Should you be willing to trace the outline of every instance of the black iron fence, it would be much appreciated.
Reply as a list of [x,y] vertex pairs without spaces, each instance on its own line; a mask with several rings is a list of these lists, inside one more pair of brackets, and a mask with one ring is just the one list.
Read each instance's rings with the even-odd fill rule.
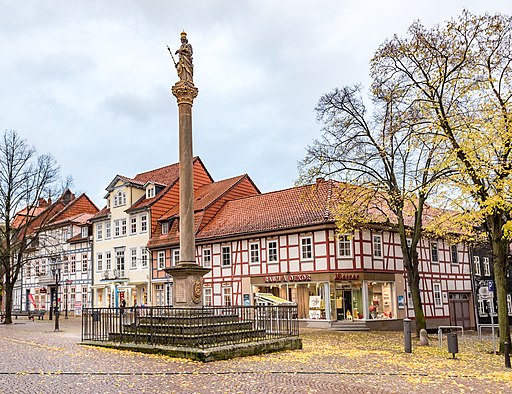
[[107,341],[141,343],[155,345],[184,346],[200,348],[205,348],[288,337],[299,337],[299,328],[297,316],[297,306],[241,306],[190,308],[158,307],[112,308],[83,308],[82,313],[82,341]]

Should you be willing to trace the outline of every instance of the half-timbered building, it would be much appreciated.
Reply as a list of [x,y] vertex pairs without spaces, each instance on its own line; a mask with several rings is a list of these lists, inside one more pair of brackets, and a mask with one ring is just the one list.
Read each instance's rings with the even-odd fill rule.
[[[333,209],[335,205],[335,189],[340,187],[339,182],[319,180],[315,186],[302,186],[263,194],[255,193],[228,199],[226,193],[219,192],[211,197],[219,203],[210,211],[209,205],[201,203],[201,196],[196,193],[196,257],[199,264],[212,270],[204,278],[204,305],[249,305],[254,303],[258,294],[270,294],[298,304],[299,319],[305,326],[329,326],[334,322],[363,322],[373,329],[401,328],[401,319],[406,317],[415,318],[408,289],[398,234],[388,226],[378,223],[350,234],[337,234]],[[452,300],[465,300],[472,311],[471,282],[468,246],[464,243],[452,244],[442,239],[423,238],[418,246],[420,259],[421,294],[428,326],[449,325],[458,309],[451,308]],[[160,228],[147,244],[152,253],[152,279],[156,288],[154,302],[161,304],[172,299],[168,294],[172,289],[172,278],[166,277],[163,268],[171,266],[179,260],[178,209],[174,208],[159,219]],[[463,324],[474,325],[474,313]]]

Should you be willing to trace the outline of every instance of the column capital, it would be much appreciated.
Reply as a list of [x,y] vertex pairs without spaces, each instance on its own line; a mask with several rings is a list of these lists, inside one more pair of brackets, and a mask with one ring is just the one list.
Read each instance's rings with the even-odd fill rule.
[[173,85],[171,89],[172,93],[177,99],[178,105],[183,104],[187,104],[192,105],[195,98],[198,94],[198,90],[192,82],[186,81],[180,81]]

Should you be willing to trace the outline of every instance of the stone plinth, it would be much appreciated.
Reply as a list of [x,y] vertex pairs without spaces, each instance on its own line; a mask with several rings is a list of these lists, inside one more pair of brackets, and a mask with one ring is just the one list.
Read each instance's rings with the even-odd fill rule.
[[201,267],[195,263],[181,263],[174,267],[164,269],[166,273],[173,277],[174,289],[173,293],[174,307],[190,307],[199,308],[203,306],[202,299],[202,277],[212,270],[211,269]]

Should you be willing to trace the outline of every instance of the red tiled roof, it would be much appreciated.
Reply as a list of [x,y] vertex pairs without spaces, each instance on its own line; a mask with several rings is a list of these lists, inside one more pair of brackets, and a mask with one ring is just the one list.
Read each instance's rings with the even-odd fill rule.
[[103,218],[109,215],[110,211],[110,209],[106,206],[103,208],[89,219],[92,221],[98,219]]
[[[216,201],[221,196],[238,182],[248,175],[241,175],[235,177],[208,184],[201,187],[194,191],[194,212],[206,209],[210,205]],[[179,215],[179,205],[176,205],[164,214],[159,220],[165,220]]]
[[53,219],[49,225],[53,226],[57,226],[66,223],[70,222],[74,223],[78,225],[83,225],[87,223],[94,215],[90,213],[78,213],[76,215],[59,220],[55,221]]
[[323,181],[314,186],[302,186],[239,199],[227,202],[224,206],[210,222],[210,223],[197,234],[197,238],[211,238],[252,233],[308,226],[335,221],[330,208],[332,191],[337,184],[333,181]]

